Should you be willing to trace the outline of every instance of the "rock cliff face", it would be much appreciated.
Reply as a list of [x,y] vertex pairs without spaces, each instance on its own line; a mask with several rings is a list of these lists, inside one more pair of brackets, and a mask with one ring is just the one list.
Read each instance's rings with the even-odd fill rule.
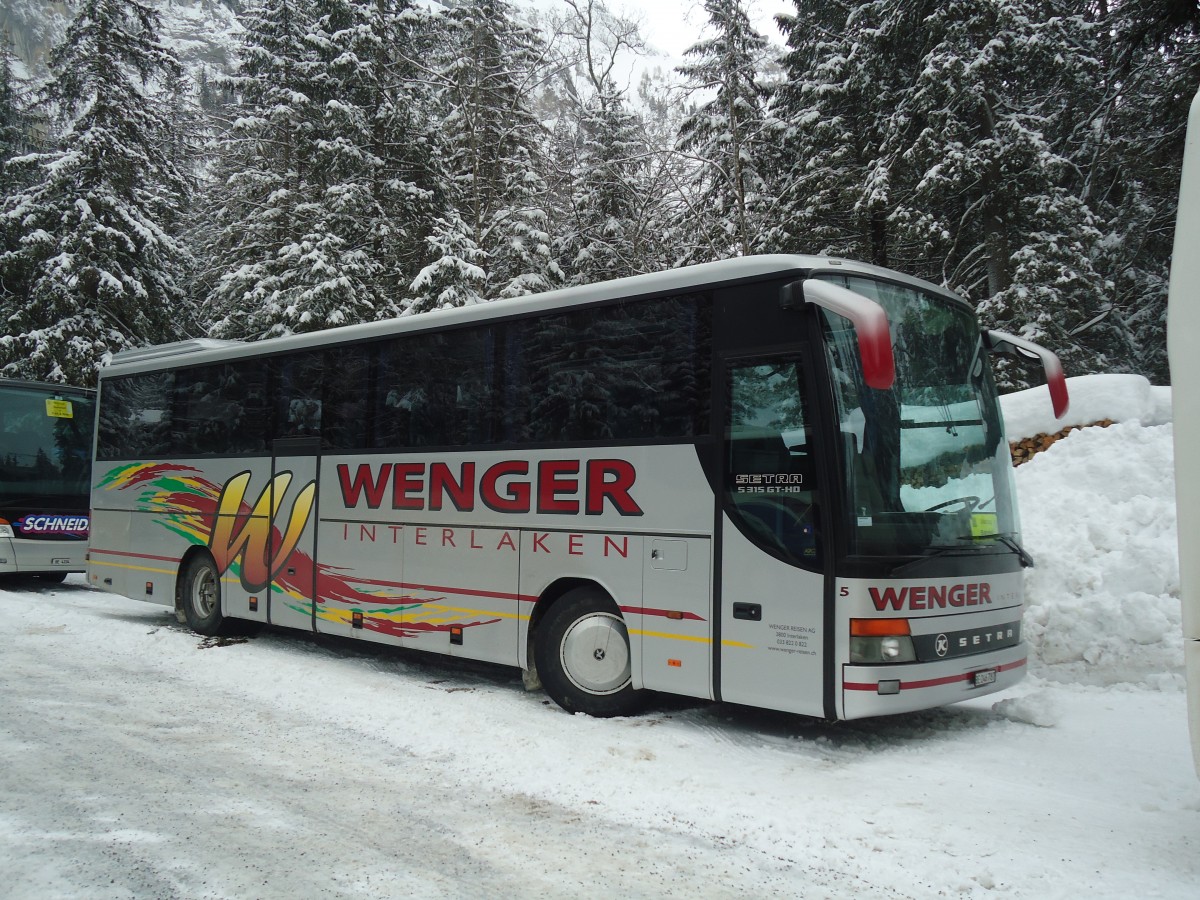
[[4,40],[11,45],[15,54],[26,66],[29,74],[39,74],[44,68],[46,55],[65,29],[72,14],[67,4],[58,0],[10,0],[0,6],[0,40]]
[[[158,8],[163,23],[162,40],[175,50],[186,67],[194,70],[204,67],[212,71],[227,71],[233,65],[233,50],[239,26],[235,15],[244,4],[244,0],[149,0]],[[46,59],[51,49],[60,39],[77,9],[60,0],[5,0],[0,6],[0,40],[7,40],[26,69],[23,75],[37,79],[45,73]]]

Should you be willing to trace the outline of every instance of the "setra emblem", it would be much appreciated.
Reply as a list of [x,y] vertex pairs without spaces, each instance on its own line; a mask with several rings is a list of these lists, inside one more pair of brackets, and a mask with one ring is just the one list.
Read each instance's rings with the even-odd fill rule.
[[945,657],[949,651],[949,641],[947,635],[943,634],[938,635],[935,641],[935,651],[938,657]]

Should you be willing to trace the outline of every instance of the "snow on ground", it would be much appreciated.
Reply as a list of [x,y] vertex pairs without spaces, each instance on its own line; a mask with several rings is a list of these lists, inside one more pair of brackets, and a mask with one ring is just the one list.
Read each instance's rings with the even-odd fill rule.
[[[1031,675],[1014,690],[932,712],[835,725],[725,705],[663,699],[642,716],[611,721],[568,716],[537,693],[524,692],[517,672],[279,632],[224,646],[207,646],[161,607],[94,592],[79,577],[56,589],[10,583],[0,594],[0,880],[6,898],[279,897],[847,897],[1194,898],[1200,884],[1200,787],[1190,761],[1182,680],[1170,427],[1160,391],[1126,381],[1072,379],[1073,409],[1122,420],[1116,426],[1076,431],[1017,471],[1027,545],[1039,563],[1028,575]],[[1005,399],[1011,437],[1057,429],[1052,420],[1013,425],[1031,394]]]

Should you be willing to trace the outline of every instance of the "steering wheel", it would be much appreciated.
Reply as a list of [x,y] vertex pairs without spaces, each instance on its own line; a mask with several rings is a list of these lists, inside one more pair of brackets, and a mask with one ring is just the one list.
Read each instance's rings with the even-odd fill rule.
[[968,512],[972,510],[980,504],[980,498],[977,496],[965,496],[938,503],[926,509],[926,511],[936,511],[959,505],[963,506],[962,512]]

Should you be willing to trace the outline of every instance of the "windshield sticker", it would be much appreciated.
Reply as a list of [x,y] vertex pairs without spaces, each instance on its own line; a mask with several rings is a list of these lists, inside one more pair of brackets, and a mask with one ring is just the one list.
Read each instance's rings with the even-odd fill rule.
[[69,419],[73,419],[73,406],[71,401],[56,399],[46,399],[45,404],[47,417],[56,418]]
[[971,533],[973,537],[985,537],[999,534],[998,519],[997,513],[986,513],[976,512],[971,514]]

